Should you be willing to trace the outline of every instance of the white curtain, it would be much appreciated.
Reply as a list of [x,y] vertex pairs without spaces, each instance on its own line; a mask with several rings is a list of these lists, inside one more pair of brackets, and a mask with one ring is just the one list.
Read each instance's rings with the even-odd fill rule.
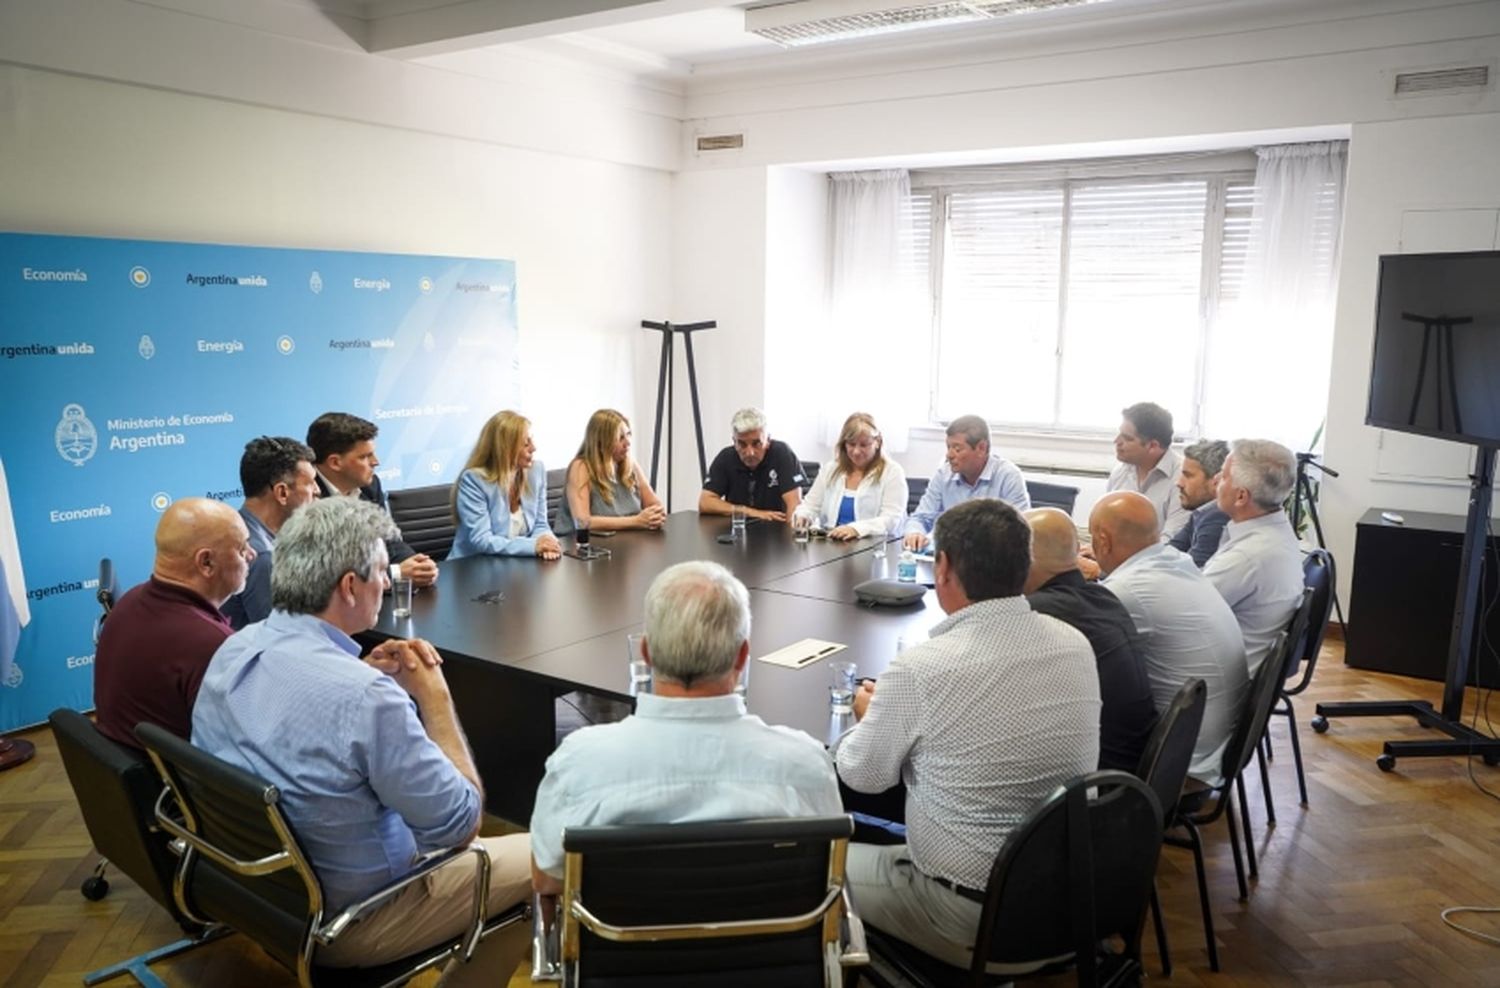
[[1216,438],[1259,437],[1277,440],[1296,450],[1308,450],[1320,436],[1327,408],[1347,142],[1323,142],[1258,148],[1254,205],[1250,225],[1243,288],[1220,305],[1211,331],[1203,410],[1205,433]]
[[910,427],[925,419],[928,399],[929,320],[925,288],[914,265],[909,175],[904,169],[830,174],[831,280],[829,319],[816,350],[820,430],[828,445],[819,458],[827,460],[845,418],[855,410],[872,413],[882,432],[886,451],[904,450]]

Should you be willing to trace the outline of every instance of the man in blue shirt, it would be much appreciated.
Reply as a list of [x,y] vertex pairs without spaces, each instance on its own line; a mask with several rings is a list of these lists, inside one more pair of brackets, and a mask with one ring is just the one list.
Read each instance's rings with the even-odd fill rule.
[[[385,543],[396,527],[378,506],[357,498],[333,497],[316,501],[294,514],[278,532],[272,581],[272,614],[225,640],[208,667],[193,710],[193,744],[278,786],[286,812],[321,884],[329,915],[409,872],[425,852],[467,844],[479,833],[483,790],[435,651],[421,640],[385,642],[362,661],[352,636],[374,625],[389,581]],[[400,892],[316,956],[317,963],[335,966],[376,966],[455,936],[466,926],[473,900],[474,861],[464,856]],[[491,860],[488,906],[492,914],[509,908],[528,894],[527,838],[517,834],[483,840]],[[517,923],[484,941],[470,963],[451,972],[445,983],[505,983],[526,952],[526,936]]]
[[270,614],[272,557],[276,534],[293,512],[319,496],[312,449],[292,438],[261,436],[247,443],[240,462],[241,488],[245,498],[240,514],[246,525],[256,557],[250,565],[244,589],[228,599],[220,609],[236,631]]
[[906,549],[925,550],[938,515],[956,505],[975,498],[995,498],[1007,502],[1019,511],[1029,510],[1031,506],[1025,482],[1019,470],[1014,464],[991,451],[989,425],[981,416],[965,415],[951,421],[946,431],[946,461],[932,477],[916,510],[907,521],[904,542]]
[[563,868],[562,835],[567,826],[642,823],[672,823],[756,818],[837,815],[843,812],[832,761],[820,742],[794,729],[769,725],[746,711],[744,700],[733,691],[749,655],[750,614],[748,594],[743,584],[721,565],[709,562],[688,562],[669,567],[651,585],[645,601],[645,655],[653,670],[652,692],[638,697],[635,714],[618,723],[583,728],[570,735],[548,760],[531,819],[533,885],[544,895],[560,892]]

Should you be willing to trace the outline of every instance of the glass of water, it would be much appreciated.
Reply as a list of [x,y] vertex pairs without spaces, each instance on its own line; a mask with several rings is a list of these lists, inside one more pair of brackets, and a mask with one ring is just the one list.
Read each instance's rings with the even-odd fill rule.
[[846,661],[831,661],[828,666],[830,675],[830,684],[829,688],[831,712],[835,714],[851,713],[853,709],[853,698],[857,685],[857,668],[855,663]]
[[629,695],[635,696],[652,692],[652,672],[644,651],[645,635],[641,633],[629,633],[627,637],[627,650],[629,674]]
[[392,603],[392,616],[397,619],[406,619],[411,617],[414,587],[412,579],[399,578],[391,581]]
[[746,507],[742,505],[733,505],[731,509],[732,535],[737,540],[744,540],[748,513]]
[[812,518],[808,515],[799,512],[793,516],[792,524],[794,543],[806,545],[810,536],[812,525]]

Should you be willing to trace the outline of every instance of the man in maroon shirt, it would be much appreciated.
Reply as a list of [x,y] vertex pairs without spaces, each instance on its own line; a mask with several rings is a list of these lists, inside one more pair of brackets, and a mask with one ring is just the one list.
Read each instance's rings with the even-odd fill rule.
[[166,508],[155,532],[156,555],[151,577],[122,596],[104,622],[95,656],[94,693],[99,731],[119,743],[137,748],[133,728],[142,721],[156,724],[186,739],[190,736],[192,707],[209,660],[233,629],[219,609],[229,597],[243,589],[250,562],[255,558],[246,526],[238,513],[224,503],[204,498],[184,498]]

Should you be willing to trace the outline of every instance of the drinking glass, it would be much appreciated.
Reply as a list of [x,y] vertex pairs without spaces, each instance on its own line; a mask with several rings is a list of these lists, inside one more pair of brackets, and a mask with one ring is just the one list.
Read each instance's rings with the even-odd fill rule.
[[652,692],[652,673],[651,668],[645,657],[644,644],[646,635],[639,633],[629,633],[627,637],[627,653],[629,666],[629,695],[634,696]]
[[414,587],[412,579],[398,578],[391,581],[392,601],[392,616],[397,619],[405,619],[411,617]]
[[734,505],[731,510],[732,528],[732,535],[737,540],[744,540],[747,518],[747,510],[745,506],[741,505]]
[[806,545],[809,540],[812,526],[812,519],[809,515],[798,513],[793,516],[792,525],[793,529],[794,543]]
[[830,675],[830,684],[829,688],[831,713],[844,714],[851,713],[853,709],[852,701],[857,685],[857,668],[855,663],[846,661],[831,661],[828,666]]

